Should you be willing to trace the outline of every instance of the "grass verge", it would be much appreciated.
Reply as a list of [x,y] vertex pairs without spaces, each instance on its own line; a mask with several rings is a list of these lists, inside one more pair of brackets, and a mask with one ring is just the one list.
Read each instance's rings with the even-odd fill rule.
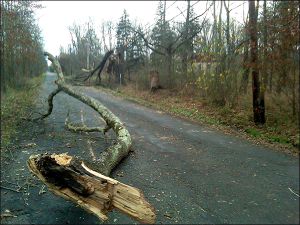
[[40,85],[45,77],[45,73],[40,76],[26,81],[23,84],[23,88],[16,88],[18,89],[9,88],[6,93],[1,93],[1,153],[7,148],[10,142],[11,136],[15,133],[17,125],[19,125],[22,121],[19,117],[25,117],[26,112],[28,107],[32,106],[36,95],[38,85]]

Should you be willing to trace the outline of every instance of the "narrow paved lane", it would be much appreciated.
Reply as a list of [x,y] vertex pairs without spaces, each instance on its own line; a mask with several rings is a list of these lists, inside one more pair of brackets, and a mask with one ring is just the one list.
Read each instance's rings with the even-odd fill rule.
[[[254,145],[250,142],[235,136],[221,133],[205,125],[185,120],[169,114],[113,95],[90,87],[75,87],[101,102],[123,121],[131,134],[133,142],[132,147],[133,152],[120,163],[112,172],[111,177],[130,185],[140,188],[145,195],[147,201],[154,206],[156,213],[156,223],[260,223],[292,224],[299,223],[299,179],[299,163],[298,158],[263,147]],[[30,153],[14,152],[14,159],[22,163],[12,162],[13,168],[22,167],[29,155],[49,151],[56,152],[58,148],[61,152],[93,158],[101,150],[113,142],[114,134],[109,132],[106,139],[101,138],[99,134],[72,134],[64,129],[64,119],[66,110],[70,110],[72,123],[84,123],[89,126],[101,123],[98,115],[89,107],[77,100],[65,94],[59,94],[55,97],[53,114],[43,122],[27,124],[27,129],[35,130],[34,135],[26,134],[23,138],[19,135],[20,143],[34,142],[36,146],[25,150]],[[53,224],[72,223],[100,223],[96,217],[87,213],[73,204],[56,197],[45,188],[46,192],[39,195],[41,184],[30,189],[26,207],[19,206],[20,210],[15,212],[18,217],[7,217],[1,222],[8,223],[15,223],[20,222]],[[25,200],[15,200],[16,193],[1,189],[1,214],[6,210]],[[111,223],[134,223],[134,221],[118,212],[113,212],[108,215]],[[56,87],[53,83],[56,77],[48,72],[42,90],[43,95],[48,94]],[[6,173],[3,177],[7,180],[6,176],[13,176],[17,173],[6,168]],[[34,136],[34,140],[28,140]]]

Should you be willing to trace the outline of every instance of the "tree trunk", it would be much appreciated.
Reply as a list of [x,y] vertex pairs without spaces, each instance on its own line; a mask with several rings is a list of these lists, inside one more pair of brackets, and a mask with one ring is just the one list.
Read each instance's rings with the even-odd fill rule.
[[101,82],[101,79],[100,74],[103,69],[104,66],[108,58],[112,53],[113,55],[113,50],[111,50],[107,52],[100,63],[88,76],[89,77],[87,77],[83,80],[86,81],[99,69],[98,76],[98,77]]
[[125,61],[125,47],[124,44],[121,48],[120,54],[119,65],[118,64],[119,68],[119,75],[121,80],[120,84],[123,85],[125,85],[125,69],[124,71],[125,67],[124,69]]
[[226,70],[229,70],[229,66],[230,62],[229,59],[231,55],[231,49],[230,32],[229,28],[230,21],[230,17],[229,4],[229,0],[228,2],[228,6],[227,8],[225,0],[224,1],[224,6],[226,10],[226,14],[227,18],[226,23],[227,21],[226,30],[226,35],[227,49],[226,66]]
[[[27,160],[27,164],[31,171],[37,175],[49,188],[55,194],[62,197],[67,200],[71,200],[87,211],[93,213],[102,220],[107,220],[105,214],[113,208],[115,208],[128,216],[141,222],[150,223],[154,223],[155,216],[153,207],[146,202],[140,190],[118,182],[108,177],[112,169],[127,155],[131,148],[131,138],[128,131],[120,119],[98,101],[78,91],[73,89],[65,83],[59,62],[50,53],[45,53],[52,62],[57,74],[58,78],[55,82],[59,88],[51,93],[52,98],[48,97],[49,107],[52,103],[52,99],[58,92],[62,91],[86,104],[98,112],[106,122],[106,127],[98,130],[105,132],[111,127],[116,134],[116,143],[103,151],[98,159],[92,163],[85,160],[81,161],[76,157],[69,156],[65,154],[57,155],[48,153],[40,155],[32,156]],[[81,128],[86,131],[95,130],[88,128]],[[49,109],[47,115],[42,118],[49,116],[51,112]]]
[[185,80],[186,84],[188,82],[187,75],[187,63],[188,45],[188,40],[189,28],[190,24],[189,26],[190,7],[190,0],[188,0],[187,13],[186,21],[185,26],[186,26],[185,29],[184,40],[185,42],[183,46],[183,51],[182,68],[183,76]]
[[251,55],[252,77],[253,100],[254,122],[264,124],[265,122],[265,116],[264,97],[261,93],[260,88],[259,78],[258,63],[257,61],[258,57],[257,31],[257,19],[255,11],[255,2],[253,1],[249,1],[249,21],[250,39]]
[[213,57],[216,57],[216,38],[217,40],[216,36],[217,32],[216,31],[217,21],[216,14],[215,10],[216,11],[215,5],[216,3],[217,2],[213,1],[213,7],[214,5],[213,12],[213,16],[214,20],[213,24],[212,37],[212,49]]
[[172,90],[173,86],[172,73],[172,46],[170,45],[167,49],[166,57],[167,59],[167,68],[168,78],[168,82],[169,88],[171,88]]
[[263,62],[262,71],[262,75],[263,91],[265,92],[267,88],[268,80],[268,75],[267,58],[267,23],[267,15],[266,0],[264,0],[263,9],[263,44]]
[[[249,77],[249,72],[250,72],[248,64],[249,60],[248,53],[249,43],[250,42],[246,41],[244,45],[243,62],[243,71],[241,83],[240,92],[245,94],[247,93],[247,89]],[[246,40],[248,39],[248,29],[245,29],[244,36],[244,40]],[[245,26],[248,26],[246,23]]]

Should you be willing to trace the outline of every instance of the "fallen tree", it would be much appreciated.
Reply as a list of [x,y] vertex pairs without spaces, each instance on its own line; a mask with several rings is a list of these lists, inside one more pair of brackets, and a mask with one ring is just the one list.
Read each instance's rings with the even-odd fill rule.
[[95,69],[91,71],[89,75],[83,80],[86,81],[98,70],[99,70],[97,75],[98,77],[99,82],[101,82],[101,77],[100,75],[107,60],[112,53],[113,55],[113,50],[111,50],[107,52],[103,58],[101,62]]
[[82,69],[82,73],[79,74],[74,76],[69,77],[65,77],[67,82],[73,84],[71,85],[76,85],[80,86],[83,85],[87,85],[87,83],[95,73],[98,69],[97,77],[99,85],[100,83],[101,85],[101,73],[106,63],[106,62],[110,56],[111,55],[112,55],[114,51],[112,50],[111,50],[107,52],[106,53],[101,61],[98,66],[94,69],[90,70]]
[[45,54],[52,63],[57,74],[58,78],[55,82],[58,88],[51,93],[48,98],[48,102],[49,108],[47,113],[37,118],[26,119],[32,121],[45,118],[51,114],[53,106],[53,98],[58,92],[62,91],[88,105],[95,110],[102,116],[106,123],[105,128],[97,127],[72,127],[67,116],[65,123],[70,130],[79,131],[101,131],[103,134],[111,128],[117,136],[115,144],[105,149],[95,161],[91,162],[85,160],[81,160],[75,156],[70,156],[65,153],[59,155],[48,153],[32,156],[26,161],[29,168],[49,189],[53,193],[63,198],[74,202],[87,211],[93,213],[103,221],[109,219],[104,215],[114,208],[120,211],[126,215],[140,222],[154,224],[155,216],[154,208],[144,199],[142,192],[138,189],[119,182],[108,177],[111,171],[120,161],[123,157],[127,156],[131,148],[131,137],[128,131],[120,119],[98,101],[93,98],[73,89],[65,83],[64,77],[59,62],[49,53],[45,52]]

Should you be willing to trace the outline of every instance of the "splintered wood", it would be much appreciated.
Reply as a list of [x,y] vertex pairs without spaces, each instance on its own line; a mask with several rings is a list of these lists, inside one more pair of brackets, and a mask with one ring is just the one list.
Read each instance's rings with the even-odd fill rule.
[[54,154],[53,153],[50,157],[55,159],[58,164],[63,165],[68,165],[70,162],[72,158],[73,157],[66,154],[68,153],[63,153],[59,155]]
[[32,155],[27,161],[27,165],[32,172],[56,195],[73,202],[85,210],[97,216],[101,221],[108,221],[106,214],[113,209],[116,209],[129,217],[142,223],[154,224],[155,218],[154,208],[146,201],[143,194],[139,189],[122,183],[109,177],[103,175],[88,168],[83,162],[79,163],[72,163],[72,156],[70,156],[65,153],[59,155],[55,154],[46,153],[39,155]]

